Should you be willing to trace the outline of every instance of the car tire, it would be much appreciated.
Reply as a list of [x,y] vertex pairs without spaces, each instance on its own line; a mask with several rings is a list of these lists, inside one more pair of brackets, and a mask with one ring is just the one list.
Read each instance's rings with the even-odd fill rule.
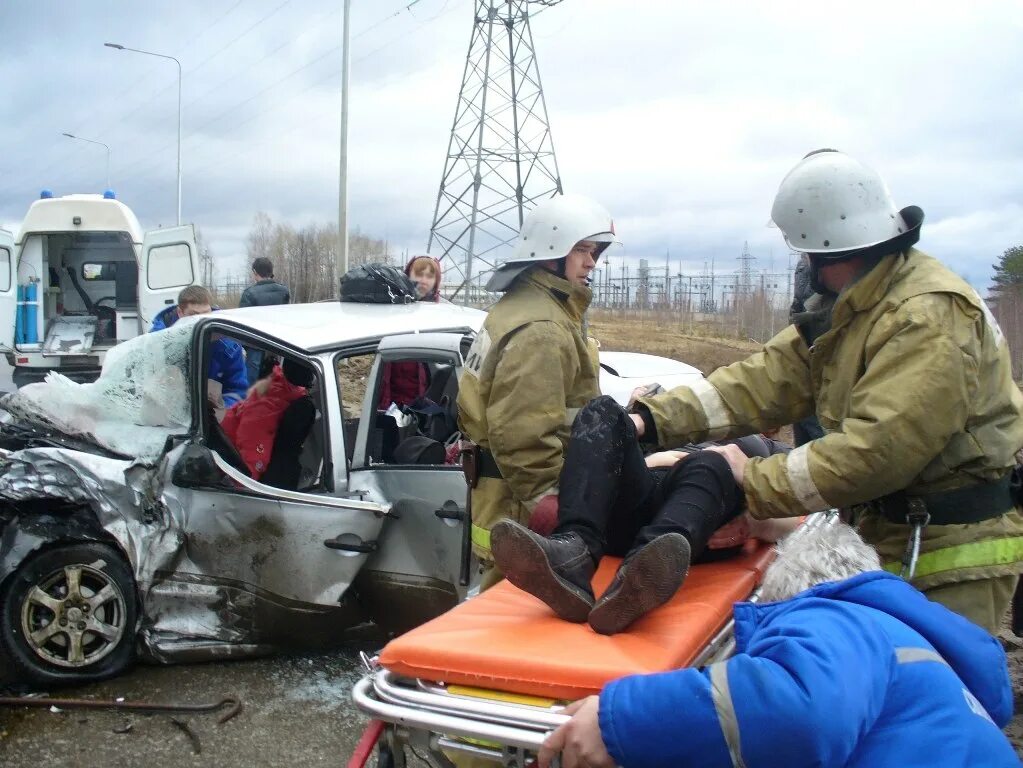
[[121,554],[111,546],[95,542],[84,542],[45,549],[28,557],[7,581],[0,595],[0,643],[6,651],[18,676],[34,683],[47,685],[89,682],[115,676],[132,662],[138,613],[135,585],[131,569]]

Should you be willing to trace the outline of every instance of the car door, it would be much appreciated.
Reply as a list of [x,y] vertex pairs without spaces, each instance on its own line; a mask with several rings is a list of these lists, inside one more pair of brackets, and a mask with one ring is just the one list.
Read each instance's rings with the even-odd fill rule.
[[[360,579],[360,592],[380,596],[374,603],[393,605],[396,616],[377,619],[379,624],[398,619],[406,627],[426,620],[457,603],[464,595],[477,570],[468,549],[469,520],[466,508],[467,487],[459,464],[413,462],[396,450],[384,458],[378,449],[382,442],[374,433],[394,430],[397,422],[380,409],[379,395],[386,376],[393,375],[395,365],[425,365],[430,371],[430,384],[426,393],[453,405],[462,364],[463,335],[459,333],[426,333],[389,336],[381,340],[369,377],[353,453],[349,481],[350,488],[363,490],[368,497],[385,500],[393,506],[380,535],[379,547],[366,564]],[[397,426],[399,447],[404,439],[417,437],[415,425]]]
[[[267,622],[285,620],[288,609],[306,610],[313,606],[337,607],[356,576],[376,547],[388,505],[372,500],[335,494],[331,425],[340,421],[332,416],[340,407],[330,358],[322,359],[279,348],[282,354],[313,369],[316,379],[308,394],[321,416],[310,429],[322,431],[316,437],[324,456],[322,482],[306,490],[282,490],[252,479],[231,443],[217,423],[212,408],[199,408],[194,439],[170,454],[168,475],[174,507],[181,516],[187,555],[172,578],[207,585],[222,614],[224,600],[229,598],[234,610],[252,616],[265,630]],[[205,361],[192,385],[194,402],[205,402],[210,344],[215,341],[253,342],[275,352],[275,343],[248,332],[232,335],[229,325],[207,320],[196,357]],[[245,597],[227,598],[228,593]]]
[[157,314],[166,307],[176,303],[178,295],[183,288],[196,282],[198,278],[197,263],[197,252],[193,226],[190,224],[145,232],[140,263],[139,306],[144,331],[148,330]]
[[13,350],[15,333],[17,302],[16,266],[13,233],[0,228],[0,352],[9,352]]

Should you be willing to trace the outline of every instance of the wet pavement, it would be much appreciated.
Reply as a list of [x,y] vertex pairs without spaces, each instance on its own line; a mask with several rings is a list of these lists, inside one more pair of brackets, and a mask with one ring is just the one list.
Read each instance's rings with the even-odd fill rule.
[[242,700],[243,711],[224,724],[216,723],[222,712],[206,714],[144,714],[107,711],[33,709],[0,707],[0,765],[5,768],[73,766],[77,768],[170,768],[180,766],[345,766],[367,721],[351,704],[350,689],[363,673],[357,651],[374,649],[363,642],[332,653],[283,656],[257,660],[171,666],[138,666],[119,678],[88,686],[47,691],[50,696],[197,703],[216,702],[230,695]]

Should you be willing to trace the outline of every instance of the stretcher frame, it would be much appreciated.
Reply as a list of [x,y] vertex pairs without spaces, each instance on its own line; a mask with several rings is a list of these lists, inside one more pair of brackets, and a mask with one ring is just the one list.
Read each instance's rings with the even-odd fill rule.
[[[450,691],[444,683],[400,676],[380,666],[378,658],[362,654],[367,674],[355,684],[352,695],[355,706],[375,720],[368,730],[379,734],[378,768],[405,768],[407,749],[429,765],[450,768],[454,755],[463,755],[510,768],[523,768],[532,764],[540,747],[550,733],[571,718],[563,713],[567,704],[512,694],[502,701],[500,692],[474,691],[454,685]],[[691,667],[702,667],[728,658],[735,652],[734,617],[730,617],[692,662]],[[836,516],[824,513],[810,516],[791,536],[800,537],[813,528],[832,523]],[[368,750],[348,763],[349,768],[362,768],[368,757]],[[759,602],[761,589],[759,583],[745,600]]]

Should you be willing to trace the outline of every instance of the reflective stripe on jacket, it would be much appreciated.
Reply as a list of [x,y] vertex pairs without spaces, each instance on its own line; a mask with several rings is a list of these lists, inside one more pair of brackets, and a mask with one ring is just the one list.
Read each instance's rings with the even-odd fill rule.
[[492,453],[502,478],[482,477],[472,495],[473,541],[477,555],[489,560],[489,529],[505,516],[526,524],[529,513],[542,496],[556,491],[572,419],[585,403],[599,395],[598,364],[584,329],[584,315],[591,298],[591,291],[536,267],[522,274],[489,313],[466,358],[459,386],[458,404],[460,429],[467,437]]
[[735,605],[736,656],[707,668],[626,677],[609,683],[600,694],[599,724],[608,751],[622,768],[688,768],[839,766],[855,768],[895,765],[911,768],[938,765],[948,768],[1019,766],[1014,750],[1000,730],[1011,719],[1013,699],[1005,655],[999,642],[975,625],[926,598],[908,584],[888,574],[873,571],[839,582],[823,584],[785,601],[760,605],[742,603]]
[[[999,479],[1014,465],[1014,453],[1023,443],[1023,398],[1012,379],[1008,349],[1000,329],[976,291],[938,262],[916,249],[886,258],[840,295],[834,306],[831,330],[818,338],[810,349],[794,326],[787,327],[752,357],[713,372],[704,382],[639,401],[651,411],[661,444],[734,436],[794,422],[815,412],[827,434],[796,449],[788,455],[748,462],[743,486],[754,518],[783,517],[865,502],[899,490],[923,495]],[[1023,565],[1023,517],[1013,511],[999,518],[965,526],[928,526],[921,552],[992,539],[1008,540],[994,559],[972,558],[969,568],[957,566],[955,554],[943,560],[950,565],[913,582],[924,588],[952,581],[1018,573]],[[888,559],[899,559],[908,528],[868,515],[860,531]]]

